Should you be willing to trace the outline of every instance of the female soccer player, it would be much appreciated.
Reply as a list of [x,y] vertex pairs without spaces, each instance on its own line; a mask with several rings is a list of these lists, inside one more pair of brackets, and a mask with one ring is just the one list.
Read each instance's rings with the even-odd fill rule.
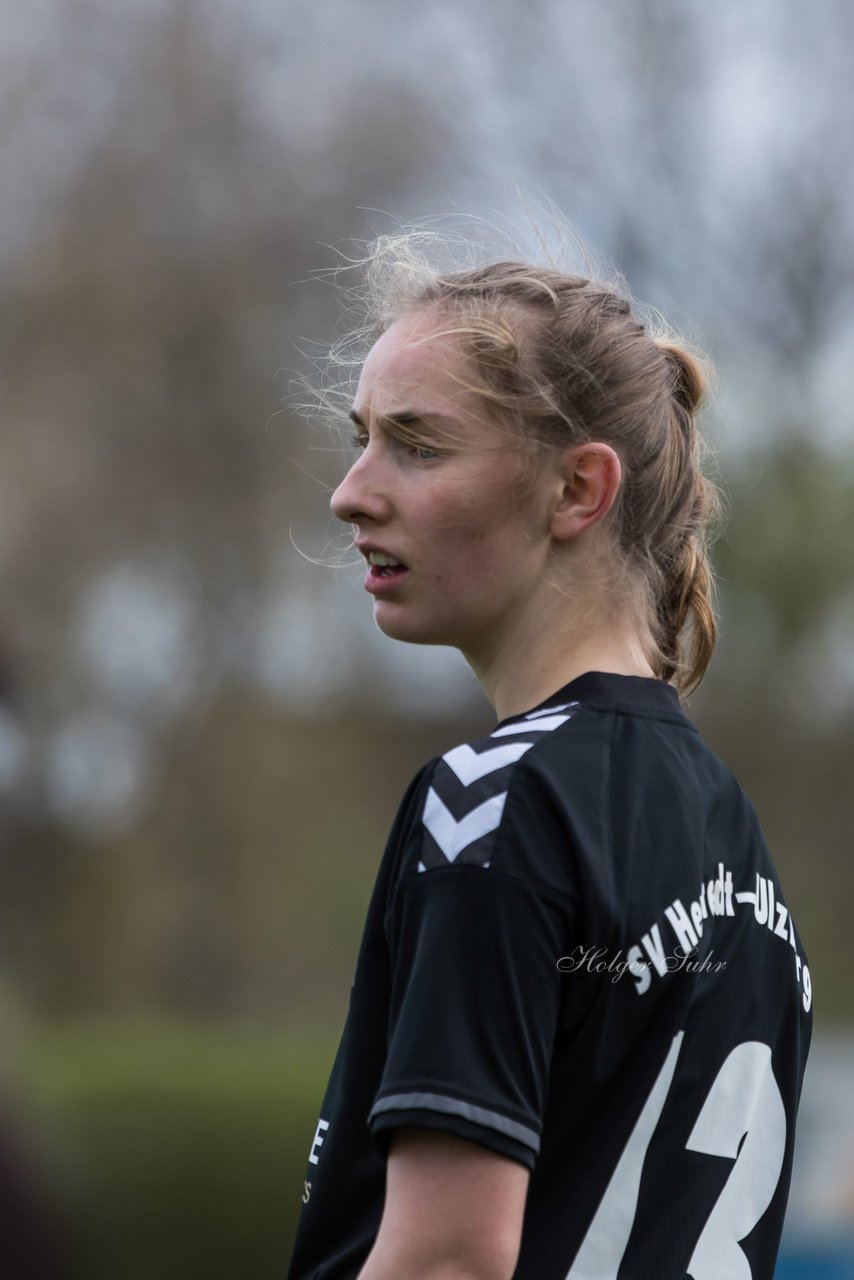
[[701,363],[674,340],[651,334],[618,291],[602,283],[515,261],[440,274],[415,257],[405,237],[380,243],[376,340],[364,363],[351,412],[359,455],[331,500],[334,514],[354,529],[377,626],[394,640],[457,646],[495,709],[497,725],[424,766],[406,791],[391,832],[367,918],[346,1026],[309,1155],[291,1280],[761,1280],[772,1277],[789,1187],[797,1107],[810,1034],[812,993],[806,958],[751,804],[686,716],[679,698],[701,681],[716,635],[706,543],[717,492],[702,473],[695,415],[705,386]]

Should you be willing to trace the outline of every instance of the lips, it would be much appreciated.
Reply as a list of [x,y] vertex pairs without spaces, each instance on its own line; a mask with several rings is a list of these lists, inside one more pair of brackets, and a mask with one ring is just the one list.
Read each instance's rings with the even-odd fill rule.
[[364,587],[371,595],[378,596],[394,593],[400,583],[409,573],[409,567],[388,549],[367,541],[361,542],[357,541],[355,545],[368,562],[368,571],[364,580]]

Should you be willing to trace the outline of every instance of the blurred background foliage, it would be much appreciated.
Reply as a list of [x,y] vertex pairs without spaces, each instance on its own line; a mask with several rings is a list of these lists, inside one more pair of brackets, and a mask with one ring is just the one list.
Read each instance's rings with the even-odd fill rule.
[[44,1173],[41,1192],[76,1222],[78,1266],[87,1277],[281,1275],[316,1114],[341,1021],[373,874],[400,795],[422,760],[490,723],[489,707],[456,654],[397,648],[374,631],[352,556],[332,571],[348,542],[328,513],[328,495],[347,463],[331,436],[295,415],[290,380],[312,369],[302,352],[339,331],[340,297],[314,274],[406,215],[468,210],[520,221],[507,181],[552,200],[625,271],[634,291],[712,352],[720,382],[706,421],[732,518],[716,552],[723,634],[717,659],[689,711],[754,799],[810,956],[819,1031],[840,1035],[850,1026],[850,783],[854,736],[854,424],[850,384],[854,320],[854,9],[844,0],[701,4],[701,0],[504,0],[403,9],[386,0],[232,4],[198,0],[5,0],[0,40],[0,343],[4,420],[0,441],[0,951],[7,1109],[21,1114]]

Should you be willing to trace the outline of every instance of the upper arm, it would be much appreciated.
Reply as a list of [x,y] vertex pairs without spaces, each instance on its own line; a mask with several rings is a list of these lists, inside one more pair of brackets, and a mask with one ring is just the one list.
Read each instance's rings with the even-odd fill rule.
[[[540,1149],[554,1042],[561,1011],[562,980],[557,961],[565,953],[576,901],[536,873],[538,865],[566,859],[567,834],[559,827],[537,775],[521,778],[507,804],[510,776],[504,756],[488,771],[483,760],[496,748],[491,743],[475,765],[465,756],[464,780],[432,775],[433,810],[441,805],[445,826],[427,806],[402,855],[400,875],[385,917],[390,983],[385,1064],[367,1121],[380,1151],[387,1155],[386,1199],[381,1227],[362,1279],[510,1280],[518,1259],[529,1179]],[[470,816],[487,813],[486,828]]]
[[488,1149],[440,1131],[401,1129],[392,1135],[387,1166],[386,1198],[381,1225],[373,1250],[361,1274],[361,1280],[399,1280],[400,1276],[471,1277],[480,1280],[510,1280],[518,1258],[529,1173],[523,1164]]

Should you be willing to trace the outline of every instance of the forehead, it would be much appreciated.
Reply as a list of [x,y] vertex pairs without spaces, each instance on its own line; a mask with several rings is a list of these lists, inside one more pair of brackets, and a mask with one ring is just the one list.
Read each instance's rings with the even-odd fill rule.
[[449,331],[441,319],[434,315],[403,318],[394,322],[372,347],[363,366],[356,395],[356,409],[360,412],[365,408],[377,413],[390,413],[410,411],[444,413],[454,412],[467,416],[478,416],[478,398],[473,388],[473,369],[463,350],[460,337]]

